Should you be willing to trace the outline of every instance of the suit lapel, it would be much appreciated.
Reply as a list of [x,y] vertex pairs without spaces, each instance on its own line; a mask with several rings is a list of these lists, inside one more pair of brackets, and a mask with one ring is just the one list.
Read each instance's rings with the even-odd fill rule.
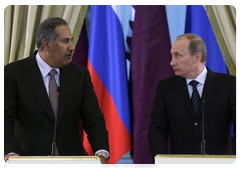
[[203,106],[202,107],[203,101],[202,102],[203,95],[205,99],[204,104],[204,108],[206,107],[215,91],[216,90],[218,85],[219,85],[219,82],[217,81],[218,75],[210,70],[210,69],[207,68],[208,70],[207,76],[205,82],[203,90],[202,97],[200,101],[198,110],[196,114],[196,118],[197,118],[202,114]]
[[36,56],[37,51],[35,51],[34,54],[33,54],[26,59],[26,61],[23,66],[23,72],[22,74],[23,78],[28,85],[31,90],[31,91],[36,98],[37,100],[46,112],[52,121],[54,122],[54,117],[50,102],[47,94],[46,89],[43,82],[41,73],[38,67],[35,56]]
[[69,100],[72,88],[76,75],[75,71],[73,71],[71,63],[70,64],[62,68],[60,68],[60,93],[59,97],[58,112],[58,122],[60,121],[62,117],[65,112],[66,108],[67,105]]
[[178,77],[177,75],[176,80],[174,85],[175,87],[175,89],[180,101],[181,101],[183,105],[192,118],[194,118],[193,110],[192,109],[191,102],[189,97],[189,93],[187,88],[186,79],[181,77]]

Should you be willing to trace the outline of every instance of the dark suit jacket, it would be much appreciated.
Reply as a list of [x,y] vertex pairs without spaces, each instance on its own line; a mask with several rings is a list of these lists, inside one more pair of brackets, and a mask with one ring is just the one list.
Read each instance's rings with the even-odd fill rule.
[[[49,99],[43,82],[41,73],[38,67],[35,56],[37,52],[36,50],[35,53],[29,57],[25,59],[9,64],[4,67],[4,143],[5,154],[12,152],[20,153],[20,155],[43,156],[51,155],[51,149],[52,145],[55,120]],[[56,141],[58,149],[59,155],[83,155],[83,150],[79,128],[79,116],[81,116],[84,128],[87,134],[91,145],[94,152],[100,149],[109,150],[108,141],[108,133],[106,129],[104,117],[99,107],[97,98],[95,94],[89,73],[87,69],[71,62],[70,64],[60,69],[60,83],[59,106],[58,120]]]
[[[171,154],[201,154],[202,114],[202,98],[199,104],[198,112],[194,115],[191,104],[186,82],[186,79],[178,76],[173,76],[158,83],[151,115],[151,123],[149,127],[149,140],[151,153],[153,157],[158,154],[168,154],[167,144],[169,133],[170,135]],[[236,126],[236,77],[225,74],[215,73],[208,69],[208,71],[204,87],[202,96],[205,96],[204,108],[205,114],[205,130],[206,152],[208,154],[224,155],[232,154],[231,138],[232,134],[231,135],[232,123]]]

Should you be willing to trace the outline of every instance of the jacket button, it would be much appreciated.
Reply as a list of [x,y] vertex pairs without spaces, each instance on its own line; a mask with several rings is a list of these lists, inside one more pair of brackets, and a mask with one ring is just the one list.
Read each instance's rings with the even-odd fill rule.
[[198,124],[198,122],[195,122],[194,125],[197,126]]

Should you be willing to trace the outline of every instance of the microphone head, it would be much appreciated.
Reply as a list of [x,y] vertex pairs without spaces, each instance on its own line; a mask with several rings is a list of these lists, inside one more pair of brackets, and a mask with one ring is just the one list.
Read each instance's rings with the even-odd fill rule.
[[205,99],[205,96],[202,96],[202,100],[204,103]]

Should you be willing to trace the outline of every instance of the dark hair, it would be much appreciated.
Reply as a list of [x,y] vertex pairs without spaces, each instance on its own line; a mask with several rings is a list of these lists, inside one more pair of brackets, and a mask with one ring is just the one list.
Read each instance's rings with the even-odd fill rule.
[[63,19],[58,17],[54,17],[52,18],[48,18],[43,21],[38,27],[38,29],[36,35],[36,41],[38,50],[41,51],[43,50],[42,43],[41,43],[44,38],[48,39],[51,43],[54,43],[56,38],[59,34],[55,29],[57,26],[62,25],[67,25],[67,22]]
[[206,46],[204,40],[200,37],[192,33],[188,33],[181,35],[176,38],[178,39],[185,38],[189,40],[190,40],[188,48],[189,50],[190,55],[192,56],[198,52],[201,52],[202,54],[202,58],[201,62],[204,63],[206,63],[207,55],[207,51]]

